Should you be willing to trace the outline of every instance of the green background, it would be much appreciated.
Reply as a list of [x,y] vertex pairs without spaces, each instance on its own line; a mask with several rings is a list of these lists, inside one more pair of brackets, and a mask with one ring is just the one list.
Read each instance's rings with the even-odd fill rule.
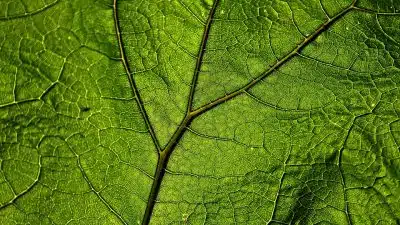
[[[194,92],[192,106],[197,109],[242,88],[254,79],[265,76],[253,86],[189,121],[171,154],[151,218],[152,224],[400,224],[400,92],[400,0],[285,0],[191,0],[81,0],[0,0],[0,224],[141,224],[148,205],[159,153],[166,148],[187,114],[191,88]],[[127,77],[133,78],[135,88]]]

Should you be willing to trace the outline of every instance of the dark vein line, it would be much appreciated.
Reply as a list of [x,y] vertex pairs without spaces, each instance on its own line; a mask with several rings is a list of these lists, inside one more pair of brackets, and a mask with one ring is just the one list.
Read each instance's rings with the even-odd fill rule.
[[189,114],[192,109],[193,99],[196,87],[197,82],[202,64],[204,55],[206,51],[206,47],[209,36],[211,26],[219,0],[215,0],[210,11],[209,16],[207,20],[205,25],[201,43],[200,47],[198,51],[198,55],[195,68],[193,77],[192,79],[190,92],[187,105],[187,114],[188,112]]
[[23,14],[16,15],[7,17],[0,17],[0,21],[8,21],[17,19],[24,18],[36,15],[41,13],[51,8],[57,4],[60,0],[57,0],[49,4],[44,6],[44,7],[32,12],[27,12]]
[[332,18],[328,20],[323,24],[311,35],[304,39],[305,40],[301,43],[287,55],[278,61],[270,68],[255,79],[248,83],[242,87],[226,95],[200,107],[195,110],[191,112],[195,117],[227,101],[232,99],[237,96],[243,94],[248,90],[255,86],[258,83],[264,79],[269,75],[281,67],[287,62],[291,60],[293,57],[297,55],[307,46],[326,30],[331,27],[334,23],[344,16],[354,8],[353,4]]
[[166,168],[171,154],[177,145],[179,141],[185,132],[187,127],[191,122],[193,118],[189,114],[186,116],[173,135],[164,150],[159,153],[159,158],[157,163],[157,167],[155,172],[154,179],[150,192],[144,216],[142,221],[142,225],[148,225],[153,211],[163,178],[165,174]]
[[127,56],[125,52],[123,43],[121,35],[119,20],[118,19],[117,0],[114,0],[113,5],[114,23],[120,52],[121,60],[125,69],[131,88],[143,118],[145,121],[146,126],[151,136],[153,142],[156,148],[158,154],[161,150],[161,148],[153,128],[151,124],[143,103],[143,102],[140,96],[138,89],[134,80],[128,63]]
[[271,103],[266,102],[260,99],[256,96],[252,94],[249,92],[245,91],[245,94],[249,96],[250,98],[254,100],[258,103],[270,108],[280,111],[287,112],[294,112],[305,113],[309,113],[314,110],[317,109],[321,108],[320,107],[309,109],[305,109],[283,108],[278,106]]
[[226,142],[231,142],[237,145],[246,146],[244,147],[251,148],[262,148],[262,146],[252,145],[243,143],[239,141],[234,138],[230,138],[214,136],[209,135],[205,134],[203,134],[189,127],[186,127],[187,131],[201,138],[209,139],[214,140]]
[[215,0],[212,6],[207,20],[205,25],[201,43],[198,53],[194,74],[192,79],[190,91],[187,105],[187,109],[185,117],[169,141],[164,149],[159,153],[159,157],[157,165],[151,190],[149,196],[144,216],[142,222],[143,225],[149,224],[150,220],[163,178],[165,174],[166,167],[170,156],[172,152],[175,148],[177,143],[180,139],[184,132],[188,124],[192,121],[192,117],[190,115],[192,108],[194,94],[197,81],[205,52],[211,26],[219,0]]
[[[313,61],[318,64],[319,64],[336,69],[340,70],[344,70],[347,72],[345,73],[351,72],[361,74],[369,74],[366,72],[362,72],[351,69],[352,66],[350,65],[348,68],[344,67],[333,64],[329,62],[325,62],[316,58],[309,56],[301,54],[298,55],[298,56],[307,60]],[[354,64],[354,61],[351,63]],[[357,57],[354,58],[357,59]]]
[[[247,90],[251,88],[261,81],[270,74],[282,66],[291,59],[299,54],[303,49],[337,21],[344,16],[354,8],[356,1],[352,1],[354,2],[347,8],[321,25],[313,34],[309,36],[292,51],[280,60],[276,62],[274,66],[273,66],[258,77],[241,88],[236,90],[225,96],[217,99],[197,109],[193,110],[191,109],[190,105],[185,117],[180,124],[163,150],[160,151],[153,182],[149,196],[145,213],[142,222],[143,225],[148,225],[154,208],[163,178],[165,174],[170,156],[177,146],[190,124],[195,118],[217,106],[241,94],[245,94]],[[189,102],[192,103],[194,92],[194,85],[196,82],[197,77],[194,77],[189,98]],[[200,58],[205,46],[207,38],[203,37],[202,46],[199,58]],[[209,35],[207,29],[210,29],[211,19],[209,19],[207,24],[208,28],[205,28],[205,34]],[[210,17],[215,11],[216,3],[215,1],[211,12],[210,13]],[[202,66],[198,63],[196,66],[195,76],[198,76],[198,67]],[[201,60],[197,61],[201,63]]]

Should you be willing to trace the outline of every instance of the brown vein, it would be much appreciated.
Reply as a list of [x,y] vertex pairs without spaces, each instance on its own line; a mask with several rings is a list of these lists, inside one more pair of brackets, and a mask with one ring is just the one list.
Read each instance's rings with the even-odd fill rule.
[[133,93],[139,108],[140,112],[142,116],[145,121],[146,126],[151,136],[153,142],[157,150],[157,152],[161,152],[161,148],[157,138],[146,111],[138,89],[134,79],[133,78],[128,62],[126,53],[125,52],[123,43],[121,35],[120,26],[118,18],[117,0],[114,0],[113,5],[114,23],[120,52],[121,60],[123,64],[125,70]]
[[[192,121],[197,117],[219,105],[236,97],[242,94],[246,94],[246,92],[279,68],[296,56],[300,54],[301,50],[303,49],[337,21],[343,17],[355,7],[356,0],[351,5],[335,16],[329,19],[323,24],[311,35],[307,37],[288,54],[284,57],[276,62],[272,67],[267,70],[258,77],[240,88],[226,95],[200,107],[194,110],[191,109],[191,103],[188,107],[186,115],[180,124],[163,150],[159,153],[159,157],[152,187],[150,193],[146,210],[142,222],[143,225],[149,224],[152,212],[154,208],[160,188],[167,166],[170,157]],[[202,63],[198,59],[196,65],[195,77],[193,78],[191,90],[189,97],[189,102],[192,103],[194,92],[194,86],[197,80],[198,72]],[[206,44],[207,38],[203,36],[199,58],[204,54],[204,48]],[[209,18],[205,28],[205,32],[204,35],[208,35],[212,18]],[[212,17],[215,12],[216,3],[214,2],[213,8],[210,12],[210,17]]]

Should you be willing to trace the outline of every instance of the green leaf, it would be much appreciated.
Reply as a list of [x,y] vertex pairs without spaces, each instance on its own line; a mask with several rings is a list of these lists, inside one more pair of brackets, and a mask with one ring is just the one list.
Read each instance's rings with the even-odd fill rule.
[[0,9],[0,224],[311,224],[400,224],[400,216],[400,0],[392,0],[144,0],[1,0]]

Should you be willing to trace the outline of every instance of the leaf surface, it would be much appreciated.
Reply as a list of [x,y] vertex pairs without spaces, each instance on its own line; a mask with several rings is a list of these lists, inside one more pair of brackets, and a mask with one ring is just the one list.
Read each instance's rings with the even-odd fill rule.
[[352,0],[250,0],[173,0],[163,1],[141,0],[40,0],[0,1],[0,224],[400,224],[400,115],[399,91],[400,77],[400,1]]

